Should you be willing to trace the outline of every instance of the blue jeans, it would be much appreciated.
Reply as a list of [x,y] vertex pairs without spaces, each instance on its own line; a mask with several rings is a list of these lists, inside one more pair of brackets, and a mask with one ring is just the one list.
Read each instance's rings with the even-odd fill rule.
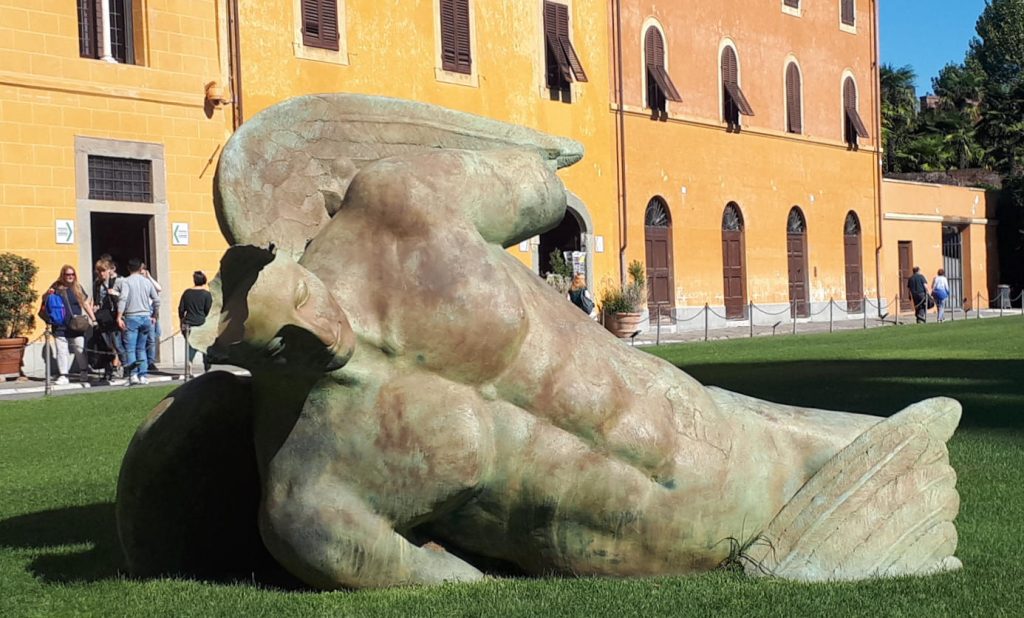
[[151,318],[146,315],[133,315],[124,318],[126,328],[125,335],[125,348],[127,365],[130,369],[128,374],[142,377],[148,374],[147,344],[152,328]]
[[149,365],[153,365],[156,361],[158,349],[159,341],[161,333],[158,321],[155,324],[151,323],[152,326],[149,334],[147,337],[147,359]]

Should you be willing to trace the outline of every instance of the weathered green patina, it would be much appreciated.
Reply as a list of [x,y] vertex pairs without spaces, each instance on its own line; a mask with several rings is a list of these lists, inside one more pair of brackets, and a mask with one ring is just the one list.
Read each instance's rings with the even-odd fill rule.
[[[889,419],[777,405],[702,385],[668,363],[625,347],[503,250],[558,224],[565,212],[565,190],[555,172],[583,156],[578,143],[418,103],[345,95],[326,95],[290,100],[253,118],[228,142],[218,170],[218,217],[232,246],[214,285],[216,316],[193,339],[253,373],[236,402],[251,421],[237,439],[253,445],[256,471],[240,481],[257,483],[261,494],[252,518],[269,553],[294,576],[317,588],[394,586],[480,579],[483,567],[502,563],[531,574],[634,576],[702,571],[736,558],[752,573],[815,580],[923,573],[959,568],[954,527],[959,502],[945,444],[959,421],[959,404],[946,398],[922,402]],[[163,403],[140,430],[125,459],[118,491],[118,527],[130,563],[158,569],[144,541],[177,515],[142,508],[155,489],[188,501],[216,500],[215,489],[192,490],[180,480],[190,461],[151,462],[144,446],[175,432],[173,418],[198,405],[218,406],[213,375],[186,385],[188,397]],[[182,561],[166,560],[164,571],[183,571]],[[191,526],[221,526],[193,518]]]

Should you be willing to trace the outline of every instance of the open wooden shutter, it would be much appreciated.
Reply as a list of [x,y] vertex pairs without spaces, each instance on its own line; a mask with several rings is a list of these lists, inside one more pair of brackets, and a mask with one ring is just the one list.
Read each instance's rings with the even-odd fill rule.
[[787,66],[786,75],[786,93],[787,115],[787,131],[796,134],[802,133],[802,120],[801,79],[799,71],[795,63],[791,63]]
[[730,97],[740,113],[749,116],[754,116],[753,110],[741,89],[738,83],[738,61],[734,50],[730,47],[726,47],[722,55],[722,77],[726,95]]
[[869,134],[861,118],[857,109],[857,96],[856,85],[852,78],[848,77],[844,83],[844,107],[847,120],[850,124],[857,136],[863,138],[868,138]]
[[650,77],[654,80],[664,97],[670,100],[678,102],[682,100],[670,77],[665,68],[665,54],[663,38],[655,27],[649,28],[645,37],[645,46],[646,66]]
[[302,20],[303,44],[307,46],[339,51],[339,36],[337,6],[337,0],[301,0]]
[[441,0],[440,5],[441,38],[442,50],[442,66],[444,70],[467,74],[471,73],[470,29],[469,18],[469,0]]
[[588,79],[577,54],[570,40],[568,7],[563,4],[552,4],[555,8],[556,18],[557,39],[558,43],[571,70],[573,77],[579,82],[587,82]]
[[852,26],[855,25],[855,4],[854,0],[841,0],[841,20],[843,24]]
[[[545,44],[547,48],[549,80],[548,78],[548,86],[554,88],[560,87],[553,78],[552,72],[556,73],[564,83],[572,82],[572,75],[568,60],[559,39],[559,7],[566,8],[562,5],[551,2],[544,2],[544,28]],[[567,10],[565,20],[567,21]]]

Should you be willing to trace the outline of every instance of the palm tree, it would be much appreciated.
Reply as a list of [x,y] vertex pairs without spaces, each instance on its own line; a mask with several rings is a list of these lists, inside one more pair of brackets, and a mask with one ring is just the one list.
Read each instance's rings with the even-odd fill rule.
[[903,171],[901,161],[906,159],[903,152],[908,143],[916,123],[917,107],[917,99],[914,84],[917,75],[909,65],[897,68],[884,63],[880,70],[880,77],[882,104],[883,145],[885,152],[885,171],[892,172]]

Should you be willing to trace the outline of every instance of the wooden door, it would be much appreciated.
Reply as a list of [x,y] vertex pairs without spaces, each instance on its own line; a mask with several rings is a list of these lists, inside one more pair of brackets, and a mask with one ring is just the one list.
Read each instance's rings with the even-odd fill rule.
[[649,310],[652,317],[658,315],[660,305],[661,315],[671,315],[674,308],[674,286],[672,268],[672,253],[671,228],[662,226],[645,226],[646,260]]
[[808,317],[810,313],[807,290],[807,280],[806,237],[804,233],[787,233],[787,248],[789,283],[789,297],[796,317]]
[[744,240],[743,231],[723,230],[723,237],[724,301],[727,319],[743,319],[746,315],[747,303],[745,285]]
[[860,312],[863,308],[863,282],[860,234],[844,234],[845,273],[846,295],[847,308],[849,312]]
[[899,272],[899,297],[900,301],[899,306],[900,311],[913,311],[914,307],[907,284],[908,280],[912,274],[913,262],[912,241],[898,241],[898,248]]

